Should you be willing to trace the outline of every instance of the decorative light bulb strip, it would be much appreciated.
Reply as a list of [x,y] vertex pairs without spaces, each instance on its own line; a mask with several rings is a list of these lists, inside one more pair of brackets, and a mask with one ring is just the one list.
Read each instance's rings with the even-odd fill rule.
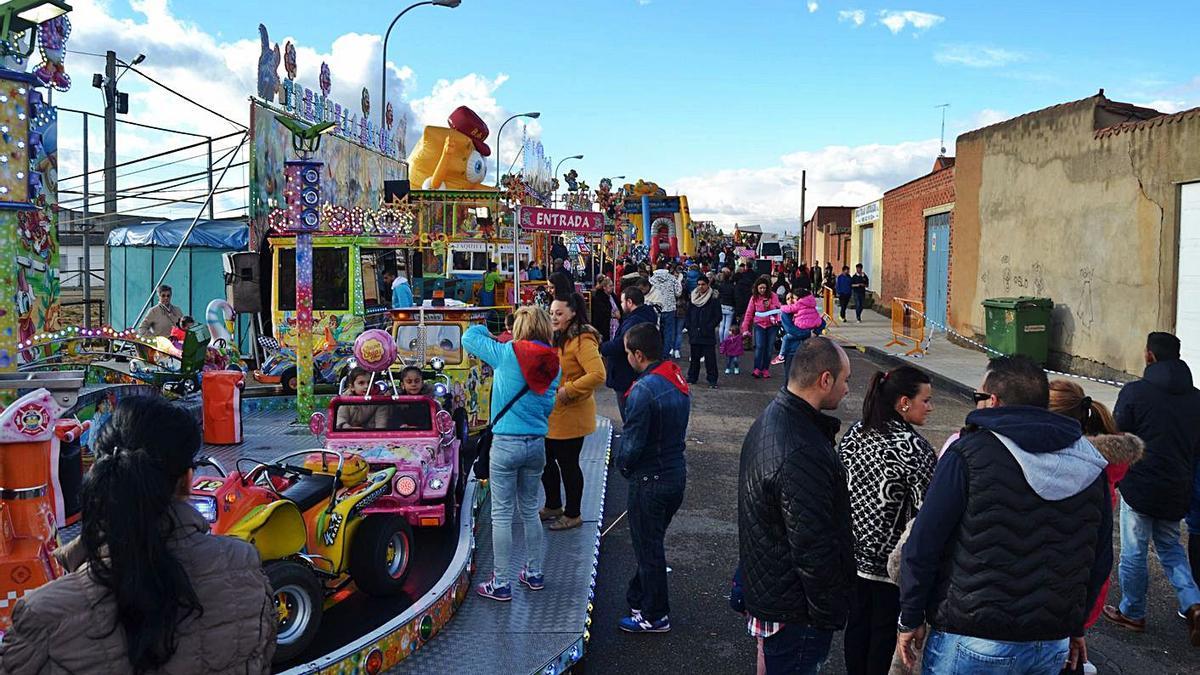
[[71,339],[94,338],[124,340],[153,347],[153,344],[141,338],[134,329],[119,330],[106,326],[90,329],[73,326],[68,326],[55,331],[38,333],[32,336],[28,340],[18,343],[18,349],[26,349],[44,345],[52,342]]
[[[320,207],[320,233],[338,235],[410,236],[415,233],[417,221],[414,207],[410,205],[385,204],[379,210],[373,211],[357,207],[351,208],[325,203]],[[289,175],[284,191],[287,208],[272,210],[268,215],[268,225],[273,232],[287,233],[294,229],[294,223],[300,219],[300,200],[296,198],[298,187],[292,188],[292,179]]]

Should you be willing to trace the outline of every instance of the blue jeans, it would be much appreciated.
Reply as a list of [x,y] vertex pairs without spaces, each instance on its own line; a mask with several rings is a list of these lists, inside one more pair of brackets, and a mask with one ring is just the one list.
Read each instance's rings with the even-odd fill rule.
[[734,315],[734,307],[722,304],[721,309],[722,317],[719,329],[719,336],[718,341],[724,341],[728,336],[733,323]]
[[812,675],[818,673],[827,659],[831,646],[833,631],[813,628],[801,625],[785,624],[780,631],[762,641],[766,675]]
[[1200,537],[1200,461],[1197,461],[1195,467],[1193,483],[1193,493],[1189,512],[1186,517],[1186,521],[1188,528],[1189,536],[1196,536]]
[[680,351],[682,347],[683,335],[683,320],[676,316],[676,320],[675,341],[673,349],[676,351]]
[[532,576],[542,574],[543,548],[543,532],[538,513],[541,489],[541,478],[545,464],[544,436],[522,436],[496,434],[493,438],[490,460],[490,480],[495,581],[497,585],[509,584],[514,508],[523,526],[526,552],[526,568]]
[[665,533],[674,515],[682,503],[686,481],[684,476],[635,475],[629,479],[627,511],[633,548],[637,562],[637,568],[628,586],[627,601],[631,609],[639,609],[646,620],[657,621],[669,615],[668,585],[665,552]]
[[1121,549],[1119,565],[1119,578],[1122,596],[1119,608],[1122,613],[1131,619],[1140,620],[1146,618],[1147,570],[1149,541],[1153,539],[1160,562],[1168,579],[1175,588],[1181,612],[1185,612],[1192,605],[1200,602],[1200,595],[1181,541],[1180,522],[1147,517],[1135,511],[1122,498],[1120,517]]
[[1069,652],[1069,639],[1026,642],[1008,642],[983,639],[934,630],[928,637],[923,656],[922,675],[972,675],[1020,673],[1024,675],[1058,675],[1065,665]]
[[669,351],[674,349],[678,327],[677,317],[673,309],[668,311],[663,311],[659,316],[659,326],[663,343],[663,357],[666,358]]
[[860,288],[861,289],[854,289],[852,292],[855,309],[856,319],[860,321],[865,302],[865,290]]
[[765,328],[754,324],[755,353],[754,364],[754,368],[761,371],[768,371],[769,369],[774,343],[774,339],[778,331],[777,327],[771,326]]

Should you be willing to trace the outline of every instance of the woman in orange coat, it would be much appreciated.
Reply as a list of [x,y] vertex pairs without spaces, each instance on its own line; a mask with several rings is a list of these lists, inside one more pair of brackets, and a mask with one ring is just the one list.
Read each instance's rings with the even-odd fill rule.
[[[546,495],[546,503],[540,514],[542,521],[551,521],[550,530],[564,530],[579,527],[582,523],[580,510],[584,480],[579,460],[584,438],[595,430],[596,406],[594,392],[605,384],[606,372],[599,350],[599,333],[586,322],[587,312],[583,297],[578,292],[555,298],[551,306],[551,319],[554,332],[554,345],[558,350],[562,371],[555,406],[549,420],[549,429],[546,439],[546,464],[542,479]],[[565,489],[565,506],[560,494],[560,483]]]

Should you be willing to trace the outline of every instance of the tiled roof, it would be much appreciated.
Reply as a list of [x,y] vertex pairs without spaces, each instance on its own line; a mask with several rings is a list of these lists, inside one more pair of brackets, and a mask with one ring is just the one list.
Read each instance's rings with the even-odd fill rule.
[[1148,119],[1132,122],[1127,122],[1096,130],[1094,136],[1100,138],[1115,136],[1125,132],[1130,132],[1142,129],[1147,129],[1164,125],[1178,123],[1193,119],[1200,118],[1200,107],[1186,110],[1171,114],[1164,114]]

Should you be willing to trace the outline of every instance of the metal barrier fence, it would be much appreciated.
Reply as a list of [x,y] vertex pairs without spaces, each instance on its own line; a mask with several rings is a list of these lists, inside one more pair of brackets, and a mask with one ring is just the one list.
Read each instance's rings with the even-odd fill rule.
[[926,354],[927,349],[925,344],[926,332],[925,307],[922,301],[896,297],[892,301],[891,317],[893,339],[886,346],[913,344],[906,355]]

